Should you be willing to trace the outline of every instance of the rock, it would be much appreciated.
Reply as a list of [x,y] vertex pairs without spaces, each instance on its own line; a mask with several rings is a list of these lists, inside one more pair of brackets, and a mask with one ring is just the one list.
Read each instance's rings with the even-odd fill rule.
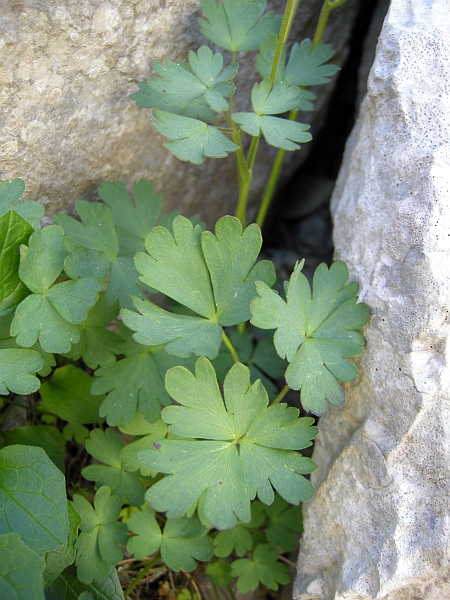
[[347,261],[352,277],[361,283],[361,297],[372,309],[371,320],[366,328],[367,349],[357,362],[361,372],[358,381],[346,386],[347,402],[343,410],[331,410],[319,421],[320,434],[312,457],[320,466],[311,479],[316,488],[316,495],[304,508],[305,533],[301,543],[294,597],[303,600],[342,600],[376,598],[401,600],[450,598],[449,581],[450,445],[450,375],[449,356],[450,288],[450,18],[447,0],[391,0],[358,121],[350,138],[332,202],[336,257]]
[[[152,62],[170,59],[186,61],[188,51],[206,43],[199,30],[200,0],[123,0],[36,2],[32,0],[0,0],[0,103],[2,107],[0,122],[0,179],[23,178],[27,185],[27,198],[46,203],[49,214],[70,210],[78,198],[95,199],[97,186],[104,180],[121,180],[128,185],[142,177],[152,181],[158,189],[164,192],[167,210],[179,209],[189,216],[197,212],[210,223],[225,212],[234,212],[237,196],[234,155],[219,161],[207,159],[201,167],[179,162],[163,146],[164,139],[150,125],[150,111],[138,108],[127,96],[138,90],[136,82],[148,79]],[[348,0],[345,5],[332,13],[326,41],[332,41],[337,51],[336,64],[342,64],[358,1]],[[312,36],[322,0],[306,0],[300,5],[295,34],[296,40]],[[246,56],[237,80],[243,84],[236,104],[241,111],[248,106],[249,91],[257,78],[252,66],[253,58]],[[255,171],[253,200],[259,195],[268,177],[268,161],[274,152],[261,144],[262,163]],[[316,129],[334,85],[321,89],[313,124]],[[285,6],[284,0],[270,0],[269,8],[280,14]]]

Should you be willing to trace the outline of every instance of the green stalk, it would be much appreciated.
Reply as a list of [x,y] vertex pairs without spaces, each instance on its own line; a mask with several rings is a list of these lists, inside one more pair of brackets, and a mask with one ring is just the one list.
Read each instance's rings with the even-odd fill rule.
[[224,330],[222,330],[222,339],[225,344],[230,352],[235,363],[241,362],[239,360],[239,359],[238,355],[231,341],[226,334]]
[[[277,183],[281,172],[281,167],[286,151],[280,148],[273,165],[267,186],[255,222],[262,228],[264,224],[266,216],[275,192]],[[330,13],[334,9],[344,4],[347,0],[325,0],[319,17],[312,43],[312,49],[321,43]],[[291,111],[289,115],[289,119],[295,121],[299,111]],[[273,73],[272,68],[271,77]]]
[[281,390],[272,404],[272,405],[277,404],[282,400],[289,390],[290,389],[288,385],[285,385],[283,389]]
[[283,48],[288,39],[289,35],[296,12],[299,0],[288,0],[283,19],[279,37],[270,75],[273,86],[275,80],[282,54]]

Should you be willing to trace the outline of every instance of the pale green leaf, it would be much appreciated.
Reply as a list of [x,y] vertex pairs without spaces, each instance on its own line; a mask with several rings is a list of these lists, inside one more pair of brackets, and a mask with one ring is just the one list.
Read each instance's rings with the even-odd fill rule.
[[14,532],[19,534],[24,542],[33,550],[39,553],[51,551],[66,543],[68,531],[68,518],[64,476],[48,457],[41,448],[13,444],[0,450],[0,505],[3,509],[0,515],[0,533]]
[[214,0],[202,0],[201,4],[203,12],[206,18],[200,18],[199,21],[203,35],[219,46],[232,52],[257,50],[261,41],[267,38],[270,33],[278,33],[281,25],[282,16],[276,16],[271,12],[261,17],[266,7],[266,0],[224,0],[218,3]]
[[165,408],[162,413],[163,420],[169,424],[169,432],[183,436],[179,441],[171,439],[154,442],[152,449],[141,452],[137,458],[147,467],[169,475],[151,487],[146,494],[146,499],[155,510],[166,511],[169,519],[188,513],[202,497],[202,511],[206,519],[219,530],[235,527],[238,518],[243,522],[250,522],[250,502],[257,494],[263,502],[270,504],[274,497],[273,487],[289,501],[296,504],[311,497],[313,490],[311,484],[300,474],[311,472],[315,466],[311,459],[306,459],[294,451],[309,446],[318,429],[311,427],[312,418],[298,419],[298,410],[281,404],[268,407],[267,394],[259,381],[250,386],[250,369],[239,363],[233,366],[224,382],[225,403],[222,398],[212,365],[205,357],[197,360],[195,375],[183,367],[173,367],[166,376],[166,389],[179,405]]
[[45,600],[42,575],[44,567],[44,561],[37,553],[24,544],[19,535],[12,533],[0,535],[0,597],[4,600]]
[[0,395],[7,395],[10,391],[18,394],[27,395],[32,393],[38,390],[40,386],[40,381],[35,375],[42,367],[44,363],[39,353],[32,350],[18,349],[13,348],[9,349],[0,349]]
[[303,262],[296,266],[287,287],[287,297],[286,302],[263,283],[256,284],[259,296],[252,303],[252,324],[265,329],[276,329],[274,340],[278,354],[290,362],[285,376],[290,388],[301,390],[301,399],[304,409],[318,415],[323,414],[327,406],[327,401],[336,406],[342,406],[345,400],[344,393],[337,380],[352,381],[357,377],[357,368],[345,359],[360,353],[365,343],[363,336],[355,330],[364,326],[370,315],[369,307],[363,303],[356,304],[358,285],[354,282],[347,285],[348,270],[344,262],[337,261],[329,269],[323,264],[318,267],[314,275],[312,293],[306,277],[301,273]]
[[290,81],[292,85],[303,86],[307,86],[325,84],[329,82],[331,77],[339,70],[337,66],[329,64],[324,64],[334,56],[335,52],[330,44],[320,44],[313,48],[311,40],[305,39],[301,44],[295,43],[292,47],[289,59],[284,72],[284,77]]
[[270,78],[266,78],[259,84],[255,84],[252,89],[251,98],[254,112],[258,115],[270,115],[283,113],[289,111],[296,105],[299,92],[298,87],[291,85],[289,81],[285,81],[273,84]]
[[242,129],[252,136],[257,136],[261,133],[269,145],[291,151],[298,150],[300,143],[305,143],[311,140],[312,136],[307,131],[310,126],[286,119],[270,116],[261,116],[254,113],[247,113],[241,112],[232,114],[233,120],[241,125]]
[[0,182],[0,216],[6,213],[10,210],[14,211],[29,223],[35,229],[41,228],[38,219],[44,216],[45,211],[43,206],[37,202],[33,201],[19,201],[25,190],[25,185],[22,179],[14,179],[11,183],[7,181]]

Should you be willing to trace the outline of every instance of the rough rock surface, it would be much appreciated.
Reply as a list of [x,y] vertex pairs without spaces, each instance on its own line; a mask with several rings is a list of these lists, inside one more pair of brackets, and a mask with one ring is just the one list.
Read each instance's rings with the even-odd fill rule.
[[372,318],[365,332],[369,346],[360,360],[360,381],[347,387],[347,404],[343,410],[330,410],[320,423],[320,433],[313,457],[320,466],[312,480],[318,492],[305,507],[305,533],[301,546],[294,597],[303,600],[349,600],[375,598],[394,600],[431,600],[449,598],[450,528],[450,373],[449,357],[450,293],[450,18],[448,0],[392,0],[379,42],[375,61],[369,80],[368,93],[348,145],[332,203],[335,223],[334,237],[337,257],[347,261],[353,278],[361,283],[361,298],[371,306]]
[[[165,194],[167,210],[179,209],[189,215],[198,211],[209,222],[223,213],[234,209],[236,200],[234,155],[223,161],[207,159],[201,167],[181,163],[162,147],[164,140],[150,125],[150,111],[138,108],[127,96],[138,90],[136,82],[148,79],[152,62],[169,59],[186,61],[188,51],[207,42],[199,33],[200,0],[86,0],[49,2],[38,0],[0,0],[0,179],[24,178],[27,185],[27,197],[46,203],[49,214],[70,210],[77,198],[95,198],[95,189],[104,180],[122,180],[128,185],[144,176]],[[349,0],[343,7],[333,12],[326,41],[332,41],[337,51],[336,64],[342,64],[358,0]],[[307,0],[301,3],[297,20],[296,39],[312,36],[322,0]],[[256,78],[250,60],[246,58],[236,81],[243,81],[244,94],[237,99],[237,107],[243,110],[251,87]],[[263,165],[255,174],[255,194],[260,192],[268,176],[267,162],[269,154],[266,149]],[[333,87],[328,85],[317,102],[316,125]],[[267,7],[279,14],[284,10],[285,0],[271,0]],[[215,182],[226,181],[226,185]]]

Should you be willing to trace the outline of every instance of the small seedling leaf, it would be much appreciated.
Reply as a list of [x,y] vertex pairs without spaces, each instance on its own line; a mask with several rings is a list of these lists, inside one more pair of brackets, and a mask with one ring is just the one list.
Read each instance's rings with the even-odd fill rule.
[[12,209],[15,212],[28,222],[35,230],[41,228],[38,219],[44,216],[45,209],[40,203],[33,201],[19,201],[25,190],[25,185],[22,179],[14,179],[11,183],[7,181],[0,182],[0,217]]

